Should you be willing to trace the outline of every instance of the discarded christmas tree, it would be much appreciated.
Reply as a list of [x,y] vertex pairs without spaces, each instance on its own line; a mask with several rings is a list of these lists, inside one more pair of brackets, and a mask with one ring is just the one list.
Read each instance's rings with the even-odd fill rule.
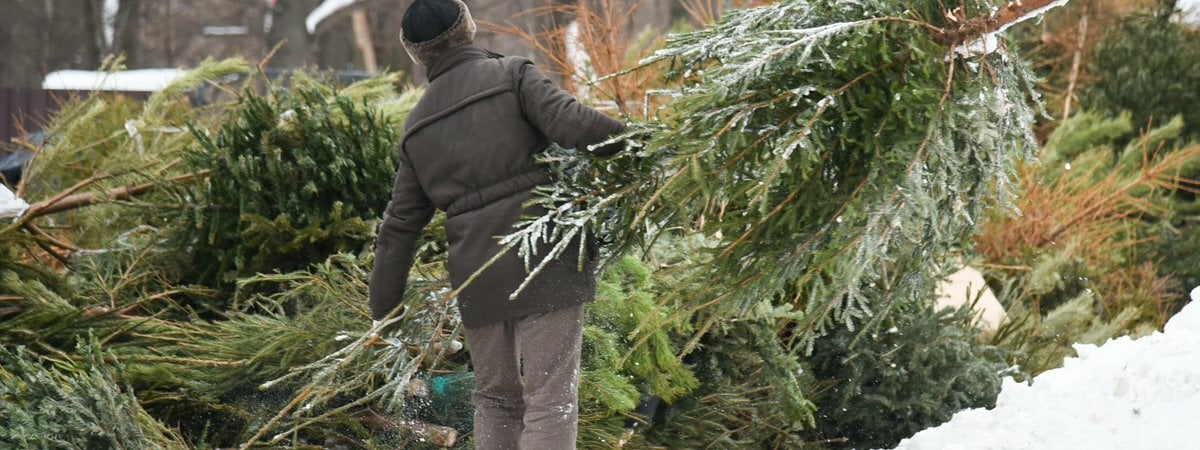
[[543,190],[541,199],[551,212],[527,222],[505,241],[527,253],[540,240],[560,245],[580,234],[595,232],[614,242],[609,258],[651,241],[665,231],[682,229],[716,238],[709,260],[695,274],[702,289],[676,292],[660,301],[682,303],[678,315],[700,314],[698,335],[734,318],[797,321],[790,341],[805,349],[832,327],[873,326],[891,307],[928,298],[932,279],[954,247],[968,237],[986,210],[1012,208],[1016,162],[1026,160],[1037,145],[1030,132],[1033,92],[1024,65],[997,42],[1004,28],[1063,2],[1013,2],[995,10],[989,2],[969,2],[950,12],[936,2],[910,3],[875,1],[853,3],[787,1],[732,13],[715,27],[675,37],[645,64],[668,64],[679,88],[658,93],[668,100],[630,135],[647,135],[644,145],[610,161],[551,155],[563,184]]
[[[614,159],[596,160],[561,151],[547,156],[563,183],[543,190],[540,197],[549,214],[529,220],[503,241],[527,255],[544,244],[559,252],[576,236],[593,232],[613,242],[603,257],[608,261],[656,242],[665,233],[699,234],[713,239],[687,277],[657,299],[668,318],[643,321],[633,335],[680,318],[692,322],[694,331],[677,356],[682,359],[725,338],[762,340],[755,330],[769,330],[785,353],[800,359],[829,331],[848,329],[851,348],[899,309],[918,307],[931,299],[934,281],[990,210],[1012,210],[1017,188],[1016,167],[1038,148],[1031,132],[1036,98],[1027,68],[1001,42],[1004,29],[1065,2],[1015,2],[997,7],[989,2],[968,2],[949,12],[936,2],[786,2],[733,12],[709,29],[668,38],[667,47],[643,63],[669,65],[669,79],[679,87],[651,93],[664,100],[627,137],[635,137],[634,148]],[[794,371],[765,368],[761,375],[783,389],[774,408],[776,435],[729,428],[754,435],[729,440],[730,432],[712,437],[711,445],[797,445],[788,439],[813,425],[813,408]],[[947,418],[956,406],[952,393],[931,417]],[[740,423],[761,421],[763,412],[750,408]],[[699,372],[701,383],[717,381]],[[726,416],[707,423],[739,420]]]

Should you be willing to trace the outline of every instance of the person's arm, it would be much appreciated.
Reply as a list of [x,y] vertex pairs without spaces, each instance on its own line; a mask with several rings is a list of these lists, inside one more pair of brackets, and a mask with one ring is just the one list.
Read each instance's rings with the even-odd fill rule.
[[[571,94],[559,88],[533,64],[524,64],[521,68],[519,89],[518,93],[526,119],[544,134],[549,140],[567,148],[574,148],[585,150],[586,146],[604,141],[624,130],[622,123],[578,102]],[[592,154],[599,156],[609,156],[623,149],[625,143],[615,142],[593,150]]]
[[374,264],[369,287],[371,318],[378,321],[383,318],[402,301],[416,250],[416,244],[424,229],[431,219],[435,210],[420,185],[414,171],[402,150],[392,196],[388,204],[378,234]]

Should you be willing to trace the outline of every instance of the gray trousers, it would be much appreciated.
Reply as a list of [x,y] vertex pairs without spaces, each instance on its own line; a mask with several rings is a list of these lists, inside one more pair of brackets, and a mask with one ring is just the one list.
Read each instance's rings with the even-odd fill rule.
[[474,406],[474,441],[478,450],[554,450],[575,449],[578,424],[578,387],[581,343],[584,318],[584,306],[580,305],[546,313],[534,314],[476,328],[467,328],[465,332],[475,373],[475,388],[471,398]]

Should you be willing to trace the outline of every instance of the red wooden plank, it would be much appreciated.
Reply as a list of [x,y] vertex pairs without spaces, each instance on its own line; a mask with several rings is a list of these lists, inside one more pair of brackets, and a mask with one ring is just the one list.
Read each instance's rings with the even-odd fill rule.
[[40,89],[35,91],[35,95],[33,96],[32,109],[36,112],[32,116],[37,122],[39,130],[44,123],[45,124],[50,116],[48,109],[49,104],[48,100],[49,92]]
[[14,106],[16,116],[14,122],[15,132],[17,133],[17,137],[21,137],[29,128],[28,114],[30,109],[30,103],[31,89],[17,89],[14,98],[15,108]]
[[7,148],[8,145],[15,132],[12,125],[14,112],[10,105],[10,99],[12,98],[14,89],[10,88],[0,88],[0,137]]

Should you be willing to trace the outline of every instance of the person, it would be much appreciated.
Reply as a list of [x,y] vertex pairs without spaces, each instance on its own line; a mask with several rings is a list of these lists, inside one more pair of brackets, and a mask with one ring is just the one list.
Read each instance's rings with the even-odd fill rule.
[[[436,210],[445,211],[449,252],[448,267],[452,286],[461,290],[457,299],[476,382],[471,399],[475,408],[474,441],[479,449],[574,449],[577,432],[579,363],[585,305],[595,297],[595,241],[571,242],[575,249],[552,261],[513,301],[508,298],[527,277],[525,262],[511,249],[480,270],[503,250],[496,238],[512,233],[521,215],[541,215],[545,210],[526,206],[534,187],[554,182],[549,174],[535,163],[534,155],[553,142],[567,148],[586,149],[624,131],[622,123],[583,105],[557,86],[528,59],[503,56],[473,45],[476,27],[466,4],[458,0],[414,0],[402,18],[401,42],[414,61],[425,69],[428,83],[423,97],[408,116],[399,146],[399,161],[394,188],[377,238],[375,263],[370,282],[370,307],[374,320],[382,319],[400,304],[418,238]],[[623,149],[622,143],[611,143],[589,150],[604,157]],[[586,244],[593,250],[580,271],[577,246]]]

